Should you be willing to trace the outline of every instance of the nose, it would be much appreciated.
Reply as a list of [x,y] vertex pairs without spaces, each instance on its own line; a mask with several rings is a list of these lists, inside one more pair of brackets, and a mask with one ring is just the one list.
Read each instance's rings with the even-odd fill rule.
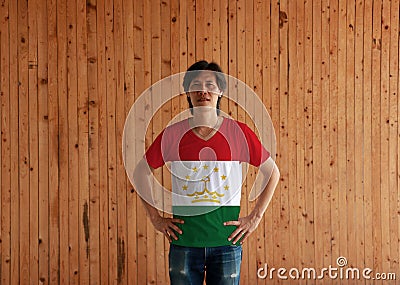
[[198,90],[198,94],[200,95],[204,95],[208,93],[208,90],[205,88],[201,88],[201,90]]

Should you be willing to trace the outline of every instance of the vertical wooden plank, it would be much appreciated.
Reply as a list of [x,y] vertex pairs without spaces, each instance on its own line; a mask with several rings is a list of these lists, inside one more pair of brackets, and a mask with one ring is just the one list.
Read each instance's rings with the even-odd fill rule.
[[[245,83],[247,83],[246,72],[247,70],[246,66],[249,56],[246,56],[246,37],[249,35],[246,32],[246,2],[242,0],[238,0],[236,3],[236,20],[237,36],[236,41],[230,41],[231,45],[236,45],[237,51],[235,61],[236,61],[237,73],[236,78]],[[236,102],[231,102],[234,108],[229,110],[232,112],[232,117],[242,122],[246,122],[245,111],[242,109],[247,107],[245,104],[245,90],[242,85],[239,85],[238,91],[232,99],[241,104],[238,107]],[[250,238],[242,245],[243,254],[242,252],[241,277],[242,282],[246,283],[250,282],[249,278]],[[249,168],[247,168],[247,175],[244,179],[244,182],[241,191],[242,200],[240,214],[246,216],[249,212],[247,198],[247,190],[249,182]]]
[[[311,162],[313,174],[312,179],[314,194],[314,205],[315,249],[315,266],[318,267],[323,265],[324,242],[323,237],[324,226],[323,221],[323,209],[325,205],[323,201],[322,171],[321,167],[322,163],[321,157],[322,139],[322,98],[321,100],[322,92],[322,57],[321,53],[322,43],[322,35],[321,18],[322,20],[321,5],[322,5],[320,1],[313,1],[313,48],[312,61],[313,86],[312,107],[313,111],[312,124],[312,136],[313,144],[312,146],[313,158]],[[316,282],[316,284],[321,284],[321,282]]]
[[110,264],[108,256],[109,256],[109,227],[108,223],[109,219],[108,196],[108,179],[107,175],[108,171],[108,161],[107,156],[108,150],[107,135],[108,131],[107,120],[107,67],[106,51],[108,47],[106,44],[106,17],[105,0],[97,0],[96,10],[97,30],[97,39],[96,43],[98,48],[97,53],[98,64],[97,71],[98,100],[99,110],[98,116],[99,130],[99,172],[99,202],[100,206],[99,215],[99,227],[100,235],[99,239],[100,251],[100,284],[109,284],[109,279],[110,273],[109,268]]
[[117,258],[117,280],[119,284],[127,284],[126,243],[127,238],[126,207],[126,199],[127,195],[126,190],[126,177],[122,159],[122,137],[125,119],[125,112],[121,111],[125,108],[124,91],[124,49],[123,26],[123,5],[122,0],[114,1],[114,24],[115,46],[115,66],[116,88],[116,167],[117,181],[116,185],[117,219]]
[[355,210],[356,222],[355,226],[356,244],[356,255],[354,258],[355,263],[358,268],[365,268],[364,251],[364,246],[365,242],[364,237],[365,226],[364,219],[364,208],[363,179],[363,167],[362,163],[364,156],[362,147],[356,147],[363,145],[363,63],[363,32],[364,28],[363,19],[364,7],[363,1],[356,1],[355,6],[355,63],[354,61],[355,69],[355,82],[354,99],[355,115],[354,119],[355,131],[354,135],[355,153]]
[[[28,2],[28,23],[29,27],[28,40],[29,49],[28,56],[28,68],[29,78],[28,87],[29,109],[29,213],[29,277],[29,282],[33,284],[37,284],[39,279],[39,247],[44,248],[41,242],[39,246],[40,239],[39,232],[39,192],[44,188],[42,182],[39,189],[39,174],[44,170],[38,168],[43,167],[43,161],[45,161],[45,157],[39,157],[39,141],[43,144],[43,138],[40,138],[38,131],[38,121],[43,122],[43,118],[38,118],[38,106],[43,102],[38,102],[38,33],[38,29],[37,8],[38,4],[35,0]],[[41,178],[40,183],[45,179],[45,173]],[[45,64],[45,62],[40,62],[40,65]]]
[[197,61],[205,59],[205,42],[204,40],[206,35],[205,34],[205,27],[206,23],[205,18],[206,20],[205,11],[205,5],[204,0],[202,1],[193,1],[194,6],[195,10],[195,43],[196,47],[195,54],[195,61]]
[[108,181],[108,240],[109,278],[108,282],[111,284],[116,284],[118,279],[117,262],[118,247],[117,246],[117,213],[118,209],[116,189],[117,185],[116,160],[116,150],[117,146],[116,139],[116,75],[115,41],[114,26],[115,22],[114,7],[113,1],[107,0],[105,3],[105,43],[106,49],[105,53],[106,59],[106,88],[107,92],[106,97],[107,111],[106,115],[107,131],[107,155],[108,167],[107,171]]
[[[354,112],[355,110],[354,103],[355,69],[354,63],[355,55],[355,37],[354,33],[355,25],[355,10],[354,3],[348,2],[347,7],[346,19],[347,23],[346,40],[346,89],[346,141],[346,189],[347,211],[347,243],[350,245],[356,245],[355,218],[355,148],[354,139],[355,131],[354,120],[355,116]],[[348,254],[347,258],[351,267],[355,267],[357,253],[356,246],[349,246]]]
[[329,1],[330,9],[330,36],[329,43],[330,47],[329,66],[329,80],[330,84],[329,89],[329,167],[329,177],[331,193],[331,210],[330,214],[331,232],[331,264],[336,266],[336,260],[341,254],[339,246],[339,235],[340,229],[339,222],[339,206],[338,202],[340,189],[338,187],[338,105],[338,78],[339,74],[338,69],[338,43],[339,21],[339,5],[337,0]]
[[[157,284],[164,284],[170,278],[168,277],[169,269],[168,255],[169,245],[165,245],[165,239],[164,235],[160,232],[155,230],[153,224],[149,223],[148,227],[154,231],[155,231],[155,258],[159,261],[160,265],[155,267],[156,275],[156,280]],[[163,124],[160,116],[156,116],[158,117],[153,118],[152,126],[152,131],[151,131],[148,139],[149,143],[146,148],[151,144],[160,133],[163,128]],[[162,182],[163,171],[162,167],[154,171],[154,175],[158,182]],[[154,196],[155,201],[163,201],[164,197],[164,193],[155,193]],[[152,98],[153,107],[162,100],[158,101],[158,98]],[[161,71],[161,67],[159,63],[157,71],[151,73],[159,74]],[[168,216],[166,213],[158,212],[163,216]],[[156,60],[160,62],[161,57],[158,57]],[[164,206],[163,202],[161,205]],[[154,55],[154,50],[152,52]]]
[[[229,0],[228,5],[228,36],[228,69],[224,72],[226,72],[231,76],[235,78],[238,76],[237,71],[237,48],[236,44],[237,40],[237,13],[236,9],[237,1]],[[236,118],[237,114],[237,106],[235,109],[235,103],[234,105],[230,99],[228,105],[228,114],[234,118]],[[230,96],[230,94],[227,95]]]
[[[372,136],[372,144],[371,151],[373,155],[372,165],[374,170],[373,176],[381,178],[381,123],[380,112],[381,82],[380,84],[381,76],[381,19],[382,1],[374,1],[372,15],[373,15],[372,40],[372,100],[371,98],[372,110],[371,118],[372,124],[371,130]],[[372,268],[378,272],[382,270],[382,239],[381,230],[382,226],[381,205],[381,186],[380,179],[372,179],[372,220],[374,221],[373,234],[373,257],[374,263]]]
[[18,20],[17,33],[19,42],[18,47],[18,130],[19,134],[18,138],[19,150],[19,188],[19,227],[19,279],[21,283],[29,283],[29,218],[30,211],[29,206],[29,145],[29,96],[28,67],[28,43],[29,39],[28,24],[28,11],[27,2],[18,2]]
[[[320,97],[321,109],[321,123],[320,127],[321,131],[321,158],[319,167],[321,168],[321,193],[322,201],[319,215],[322,219],[320,220],[322,233],[320,242],[322,243],[322,253],[321,251],[322,262],[320,266],[326,267],[332,264],[331,261],[331,239],[332,235],[331,230],[331,220],[330,216],[331,198],[331,185],[329,179],[329,169],[330,165],[329,156],[329,141],[330,123],[329,119],[330,107],[330,67],[329,63],[330,49],[330,32],[330,0],[325,0],[321,2],[321,57],[321,92]],[[323,284],[332,284],[332,280],[325,273]]]
[[4,1],[0,6],[0,82],[1,88],[0,92],[1,100],[1,172],[1,189],[0,230],[1,247],[0,260],[0,282],[3,284],[11,284],[11,247],[12,243],[11,238],[11,185],[12,187],[11,174],[12,140],[13,137],[11,126],[12,116],[11,118],[12,111],[10,107],[12,103],[11,96],[12,87],[10,85],[11,70],[10,65],[12,58],[10,58],[11,44],[9,36],[9,28],[10,24],[9,15],[9,5],[8,1]]
[[[262,38],[261,42],[262,46],[262,101],[265,107],[271,116],[272,96],[273,92],[272,88],[271,71],[272,64],[271,51],[271,6],[270,1],[262,1],[262,15],[267,15],[262,17]],[[269,208],[265,214],[264,227],[265,225],[265,237],[264,244],[265,258],[262,262],[261,266],[264,266],[265,263],[269,264],[273,262],[275,244],[274,243],[273,225],[274,221],[273,210],[273,201],[271,201]]]
[[289,198],[288,189],[289,191],[289,182],[290,158],[287,157],[289,149],[288,135],[289,119],[289,86],[290,82],[288,81],[289,73],[289,23],[290,12],[289,10],[288,1],[280,1],[279,12],[279,106],[277,110],[280,113],[275,113],[279,119],[277,126],[279,127],[279,131],[277,135],[277,143],[279,146],[278,156],[279,162],[279,167],[281,175],[281,180],[279,184],[280,194],[279,212],[280,220],[278,226],[278,232],[280,236],[281,252],[280,257],[276,261],[284,267],[289,267],[290,261],[289,255],[286,249],[290,247],[290,239],[289,235],[285,234],[289,226],[290,213]]
[[[127,261],[126,256],[127,248],[126,246],[127,242],[127,200],[126,202],[127,193],[126,176],[122,158],[122,137],[126,115],[126,107],[125,96],[117,95],[116,108],[117,116],[116,120],[117,130],[117,186],[118,220],[117,258],[118,260],[118,284],[127,284]],[[123,0],[115,1],[115,9],[114,7],[116,21],[115,26],[117,43],[116,44],[115,54],[117,66],[117,94],[124,94],[125,84],[124,76],[125,72],[123,24]]]
[[[232,42],[233,46],[236,42],[236,49],[237,47],[236,56],[237,78],[242,81],[246,83],[246,36],[247,36],[246,29],[246,2],[243,0],[238,0],[236,4],[236,29],[237,37],[235,42]],[[238,120],[244,121],[244,114],[240,108],[237,108],[238,116]],[[239,100],[239,98],[235,99]],[[239,93],[238,96],[239,97]]]
[[[230,0],[228,5],[229,5],[228,11],[229,15],[229,28],[228,33],[229,37],[228,42],[230,43],[228,52],[229,54],[228,72],[230,76],[232,76],[234,80],[242,76],[240,79],[244,82],[243,71],[239,76],[239,69],[238,56],[240,45],[239,33],[240,27],[239,29],[240,24],[239,15],[237,7],[239,3],[236,3],[239,1],[232,1]],[[238,94],[234,92],[228,94],[229,99],[228,108],[228,114],[234,118],[234,119],[239,120],[238,113],[239,109],[237,105],[233,100],[237,100]]]
[[80,220],[79,213],[79,165],[77,165],[79,159],[78,118],[78,114],[77,110],[78,106],[77,68],[78,70],[77,61],[77,13],[76,2],[67,2],[67,9],[67,73],[68,123],[68,146],[69,150],[68,154],[69,192],[68,224],[69,232],[69,274],[70,282],[79,283],[80,274],[79,267],[79,223],[76,222]]
[[42,9],[38,9],[38,85],[38,114],[39,148],[39,205],[39,281],[43,284],[49,284],[49,175],[49,141],[48,106],[48,55],[47,14],[47,3],[43,3]]
[[229,48],[228,43],[229,34],[228,36],[229,25],[228,27],[229,21],[229,0],[220,0],[217,2],[219,5],[220,11],[219,15],[220,21],[220,42],[219,40],[220,48],[220,65],[222,69],[223,72],[227,73],[228,71],[229,59],[228,52]]
[[315,241],[314,234],[315,234],[314,221],[314,198],[315,188],[313,184],[313,119],[314,111],[312,103],[313,93],[313,42],[313,23],[314,19],[313,10],[313,1],[307,1],[304,6],[305,16],[305,43],[304,80],[305,96],[304,100],[305,130],[305,157],[304,161],[305,165],[305,182],[304,186],[306,190],[305,201],[306,201],[304,217],[306,217],[305,240],[305,246],[304,257],[306,265],[312,267],[316,265],[314,257],[315,253],[315,249],[314,245]]
[[47,19],[48,47],[48,107],[49,139],[48,143],[49,155],[49,197],[49,279],[48,284],[57,284],[61,281],[59,276],[60,268],[60,250],[59,235],[60,231],[59,222],[59,197],[59,147],[59,140],[58,142],[59,126],[58,97],[58,83],[57,79],[58,73],[58,68],[57,63],[58,55],[57,51],[58,47],[57,38],[57,5],[56,0],[47,0],[47,7],[48,15]]
[[[346,145],[346,120],[345,116],[346,112],[346,75],[347,77],[346,68],[346,18],[347,8],[345,3],[339,0],[338,37],[338,113],[338,154],[337,158],[338,162],[338,187],[339,191],[338,200],[338,206],[342,209],[339,213],[339,251],[342,256],[348,258],[347,227],[347,218],[346,211],[342,210],[347,208],[346,191],[342,189],[346,189],[346,151],[345,153]],[[347,280],[341,280],[343,284],[347,284]]]
[[213,0],[212,1],[211,6],[212,10],[210,13],[211,18],[210,23],[211,28],[209,41],[211,44],[212,52],[212,56],[209,58],[216,62],[221,66],[221,29],[222,25],[226,26],[226,24],[222,21],[224,20],[221,14],[221,1]]
[[[151,26],[150,30],[151,38],[151,83],[153,84],[161,79],[161,10],[160,3],[153,1],[146,5],[146,9],[150,9]],[[149,229],[148,233],[154,233],[154,244],[155,242],[154,250],[149,251],[153,253],[154,251],[155,259],[160,262],[160,266],[155,266],[155,279],[158,284],[163,284],[165,283],[168,270],[168,263],[165,262],[166,254],[164,244],[164,235],[154,229],[153,225],[149,222]],[[147,138],[148,144],[146,144],[146,149],[161,131],[161,117],[156,120],[153,120],[151,127],[152,132],[150,132],[151,135]],[[162,181],[162,174],[160,169],[155,172],[155,177],[160,181]],[[161,195],[155,195],[155,199],[162,199]],[[152,101],[153,106],[159,102]],[[139,88],[143,90],[142,84]],[[152,99],[156,100],[159,98],[154,98]],[[154,267],[154,264],[150,265]]]
[[[170,23],[171,19],[171,0],[166,0],[161,2],[160,12],[161,14],[161,54],[161,78],[167,77],[171,75],[171,27]],[[164,112],[162,112],[161,119],[162,123],[161,128],[164,128],[171,119],[172,111],[172,102],[167,102],[163,107]],[[171,190],[171,177],[170,172],[163,169],[162,174],[162,182],[164,187]],[[164,277],[160,277],[164,280],[168,280],[169,276],[169,271],[165,270]],[[169,244],[168,240],[164,238],[164,251],[168,248]],[[168,264],[168,254],[164,254],[164,264]],[[197,28],[197,22],[196,24],[196,30]],[[197,53],[197,47],[196,49],[196,55]]]
[[[134,2],[134,35],[135,41],[134,45],[135,65],[135,101],[144,89],[144,74],[140,71],[144,69],[143,57],[144,59],[143,32],[143,3]],[[146,214],[144,207],[143,207],[141,199],[137,199],[136,212],[137,234],[137,251],[138,269],[137,284],[145,283],[148,278],[147,268],[155,264],[148,264],[147,253],[147,241],[146,236],[148,219],[142,219]],[[154,1],[155,5],[161,5],[155,1]],[[160,15],[156,16],[160,18]]]
[[[254,83],[253,85],[254,91],[259,97],[262,102],[263,96],[263,59],[262,36],[263,23],[262,6],[262,1],[256,0],[253,5],[254,17],[254,45],[253,49],[254,59]],[[255,233],[253,233],[255,241],[255,247],[253,250],[253,265],[249,267],[251,277],[254,276],[255,280],[254,284],[260,283],[257,277],[257,272],[258,268],[263,267],[266,260],[264,244],[265,238],[266,238],[265,223],[267,212],[263,219],[260,223]],[[263,106],[260,104],[255,104],[254,109],[254,116],[256,117],[263,113]],[[257,175],[263,175],[259,171]],[[261,189],[255,189],[258,190],[263,190]]]
[[[246,85],[250,87],[250,89],[254,90],[254,69],[255,65],[254,52],[254,5],[253,1],[247,1],[243,3],[245,24],[244,31],[245,36],[244,53],[245,63],[242,67],[245,73],[245,79]],[[247,248],[244,249],[247,250],[248,260],[245,261],[244,265],[247,265],[248,271],[248,275],[247,282],[250,284],[257,284],[257,275],[253,273],[257,272],[257,260],[256,256],[257,248],[257,232],[254,232],[247,241]],[[245,92],[238,95],[241,97],[245,96],[244,116],[244,121],[252,130],[258,132],[254,128],[255,109],[254,100],[250,99],[249,89]],[[256,172],[255,167],[248,165],[246,182],[245,187],[245,197],[243,197],[247,207],[247,216],[254,209],[254,203],[249,203],[248,199],[251,189],[254,184]]]
[[[188,25],[187,11],[189,3],[188,1],[179,1],[178,10],[179,16],[178,34],[179,32],[179,64],[178,71],[182,73],[185,72],[191,63],[188,62],[188,37],[187,33]],[[179,112],[182,112],[188,108],[187,98],[186,94],[182,94],[179,99]]]
[[279,121],[277,125],[279,129],[277,136],[277,143],[279,146],[278,156],[280,173],[281,173],[279,186],[280,192],[278,195],[280,195],[279,212],[280,217],[278,227],[278,234],[280,235],[281,253],[279,259],[275,261],[285,267],[289,267],[289,255],[286,249],[290,247],[290,239],[286,232],[289,226],[289,219],[290,215],[288,190],[289,184],[289,158],[287,157],[289,149],[288,136],[288,127],[289,83],[288,79],[289,73],[289,48],[288,44],[289,30],[288,17],[289,19],[288,1],[280,1],[279,10],[279,82],[279,106],[276,110],[280,113],[275,113]]
[[68,120],[68,81],[67,46],[67,17],[66,2],[62,1],[63,2],[57,1],[57,38],[58,42],[57,83],[59,98],[58,102],[59,124],[59,138],[64,138],[59,140],[59,195],[59,211],[60,215],[59,219],[60,227],[59,239],[60,247],[60,284],[69,284],[69,228],[68,217],[69,201],[68,197],[69,189],[69,169],[68,165],[69,149]]
[[187,2],[187,14],[186,18],[187,20],[187,38],[188,44],[187,42],[188,54],[188,67],[195,62],[196,59],[198,59],[196,56],[196,51],[197,47],[196,42],[196,0],[192,0]]
[[205,0],[201,1],[197,1],[198,4],[202,3],[203,8],[202,10],[203,14],[203,18],[201,24],[204,25],[203,28],[203,32],[204,32],[202,41],[204,42],[204,54],[203,58],[207,60],[207,61],[211,61],[213,58],[213,30],[215,22],[212,17],[213,13],[213,0]]
[[[188,8],[190,5],[190,1],[178,1],[178,5],[177,12],[179,20],[178,30],[179,40],[179,72],[185,72],[188,67],[188,36],[187,32],[188,28],[188,23],[189,19],[187,17],[188,12]],[[180,109],[182,111],[186,109],[187,105],[186,97],[181,99]]]
[[[228,65],[229,67],[229,51],[228,53],[229,48],[228,44],[229,40],[229,36],[228,32],[229,28],[229,4],[228,0],[215,1],[218,2],[214,4],[216,9],[215,13],[218,13],[219,20],[220,26],[218,27],[219,31],[219,41],[214,43],[214,48],[217,49],[214,55],[221,68],[223,73],[230,75]],[[227,93],[225,93],[222,100],[220,106],[222,111],[227,115],[229,111],[229,103],[227,99]]]
[[[397,209],[399,209],[400,207],[400,179],[400,158],[398,155],[397,160]],[[400,120],[400,101],[397,97],[397,124]],[[399,82],[400,78],[400,70],[398,70],[397,79],[397,94],[399,94],[400,92],[400,86]],[[397,235],[399,235],[400,233],[400,219],[399,215],[397,220],[398,224],[398,228]],[[397,135],[396,133],[397,140],[400,137],[400,128],[398,125],[397,128]],[[400,261],[400,246],[399,244],[399,249],[397,253],[398,255],[398,261],[397,266],[399,265]],[[400,143],[397,141],[397,153],[400,153]],[[400,58],[400,45],[399,43],[398,51],[398,55]],[[396,3],[398,7],[400,7],[400,3],[395,2]],[[396,232],[393,234],[396,235]],[[393,17],[395,17],[394,14]]]
[[[373,158],[372,147],[372,138],[371,134],[372,126],[372,108],[371,104],[372,90],[372,41],[373,13],[372,15],[373,7],[371,1],[365,1],[364,6],[364,24],[363,31],[364,35],[363,42],[363,60],[364,64],[363,75],[363,118],[364,122],[363,129],[364,155],[363,171],[364,175],[364,209],[365,213],[364,218],[365,225],[369,225],[373,223],[372,194],[372,179],[374,171],[372,165]],[[374,263],[373,252],[373,227],[365,229],[365,267],[373,268]]]
[[[181,23],[181,19],[179,16],[179,1],[175,0],[171,0],[170,15],[170,21],[171,37],[170,42],[171,50],[171,54],[170,58],[171,62],[170,66],[171,70],[171,74],[170,75],[179,73],[180,61],[179,63],[180,56],[179,52],[180,46],[180,38],[179,31]],[[179,112],[179,104],[172,103],[172,111],[171,118],[174,118]],[[181,84],[177,81],[172,83],[173,89],[178,89]],[[173,102],[179,102],[180,97],[174,98]],[[151,83],[148,80],[146,83],[146,87],[150,86]],[[179,94],[171,94],[171,96],[175,96]]]
[[[281,165],[281,159],[282,149],[280,143],[280,134],[278,130],[280,127],[280,81],[280,43],[278,40],[280,32],[280,8],[279,3],[271,1],[271,29],[270,38],[276,40],[271,40],[271,85],[271,118],[276,130],[276,143],[278,147],[277,152],[277,163],[280,169],[284,166]],[[280,238],[281,220],[280,216],[281,212],[281,192],[282,186],[279,182],[272,200],[273,222],[272,232],[274,245],[273,246],[273,263],[280,267],[282,264],[282,258],[285,251],[283,247],[284,245]],[[282,284],[281,280],[276,280],[276,284]]]
[[89,103],[88,96],[88,78],[87,35],[87,24],[86,1],[80,0],[76,3],[77,22],[76,20],[77,54],[77,109],[78,131],[78,165],[79,171],[78,218],[79,259],[79,283],[89,284],[89,265],[90,233],[91,225],[89,212],[89,163],[88,158],[89,152],[88,135],[89,131],[88,120]]
[[[124,69],[125,85],[125,115],[127,116],[130,109],[134,101],[134,94],[135,82],[134,78],[135,74],[134,57],[135,59],[134,48],[134,2],[129,0],[127,1],[123,1],[124,25],[124,61],[126,68]],[[136,283],[138,273],[137,268],[138,264],[137,261],[136,216],[136,195],[134,192],[133,186],[129,183],[127,183],[127,191],[129,188],[129,192],[127,196],[127,224],[126,257],[127,270],[126,273],[127,283],[132,284]]]
[[[11,220],[10,236],[11,242],[10,265],[10,284],[18,284],[20,281],[19,265],[20,261],[20,244],[20,233],[19,228],[20,222],[19,181],[20,172],[19,165],[19,105],[19,82],[18,65],[20,58],[18,57],[19,43],[22,39],[18,31],[18,7],[16,1],[10,1],[8,9],[9,9],[9,35],[10,42],[9,51],[9,63],[10,101],[10,136],[11,146],[10,151],[11,157],[11,179],[10,183],[11,195],[10,199],[11,203]],[[10,36],[12,35],[17,35],[17,37]]]
[[390,272],[390,208],[389,197],[390,193],[389,188],[389,112],[389,75],[390,77],[389,62],[391,61],[390,54],[390,1],[384,0],[382,4],[381,39],[382,37],[381,54],[381,75],[380,114],[381,126],[380,130],[381,136],[381,210],[382,227],[381,229],[382,243],[382,247],[381,251],[382,255],[382,272]]
[[77,164],[79,160],[79,141],[78,137],[79,133],[78,124],[78,100],[77,71],[78,67],[77,62],[77,11],[76,2],[67,2],[67,24],[68,28],[67,33],[68,44],[67,49],[67,55],[68,103],[68,125],[69,147],[69,158],[68,162],[69,178],[69,242],[70,250],[69,252],[70,282],[78,283],[80,278],[79,261],[79,225],[76,221],[80,220],[79,213],[79,174],[80,170]]
[[[156,237],[158,233],[150,221],[150,219],[147,219],[147,246],[146,250],[147,262],[147,275],[146,282],[156,284],[158,281],[160,284],[166,282],[165,277],[167,272],[166,268],[169,264],[165,264],[164,245],[164,237],[161,235],[158,242]],[[143,56],[143,60],[141,63],[145,71],[144,75],[140,75],[143,77],[142,91],[152,85],[152,75],[151,71],[152,67],[152,55],[154,51],[152,49],[151,38],[152,34],[151,29],[151,6],[150,1],[146,1],[142,7],[144,16],[143,27],[143,31],[141,37],[143,40],[140,52]],[[180,19],[177,14],[171,15],[170,24],[176,28],[178,28]],[[149,132],[145,139],[149,143],[153,141],[153,133]],[[174,39],[171,39],[171,45],[176,45],[173,50],[178,48],[179,53],[179,42],[174,44]],[[158,20],[155,28],[159,31],[160,27],[160,18],[158,13]],[[171,65],[179,64],[179,60],[177,61],[171,59]],[[143,117],[145,117],[144,110],[140,110],[143,112]],[[162,258],[158,259],[160,254],[162,254]],[[156,193],[155,199],[159,198],[157,194]],[[137,94],[139,97],[140,93]]]
[[391,1],[390,32],[390,57],[389,94],[389,123],[390,121],[389,130],[389,185],[390,195],[389,199],[390,205],[390,219],[389,223],[390,233],[390,272],[396,272],[399,268],[399,247],[398,234],[399,230],[398,215],[396,219],[397,204],[397,200],[399,189],[397,184],[399,172],[395,155],[392,154],[397,153],[398,145],[398,123],[397,116],[399,111],[398,106],[398,87],[399,76],[398,72],[399,68],[399,42],[398,44],[399,26],[395,23],[398,23],[399,9],[399,0]]
[[11,277],[10,282],[11,284],[20,282],[20,274],[19,270],[20,256],[19,250],[20,244],[20,235],[19,226],[20,222],[19,179],[20,174],[19,169],[19,87],[19,77],[18,70],[19,56],[18,58],[19,43],[22,39],[18,32],[18,8],[16,0],[9,2],[9,35],[17,35],[17,37],[10,36],[10,51],[9,55],[10,61],[10,110],[11,152],[11,196],[11,231],[10,235],[11,239],[11,254],[10,258],[11,268]]
[[[161,79],[161,7],[160,3],[152,2],[151,7],[152,11],[151,16],[152,20],[151,35],[152,33],[151,51],[152,57],[151,61],[152,69],[151,74],[152,84]],[[155,237],[155,248],[156,260],[158,260],[165,266],[156,266],[156,278],[157,284],[163,284],[166,282],[168,273],[168,262],[165,262],[167,255],[167,251],[169,247],[164,245],[165,236],[156,230]],[[163,129],[162,125],[161,116],[159,116],[155,119],[153,119],[152,128],[152,135],[149,139],[149,143],[154,141],[155,139]],[[154,172],[155,177],[158,181],[162,181],[162,170],[159,169]],[[152,98],[153,108],[161,103],[161,98]],[[163,199],[162,194],[156,194],[154,199]],[[188,38],[190,31],[194,32],[194,17],[192,18],[193,26],[193,30],[188,30]],[[194,7],[190,6],[191,11],[194,13]],[[193,51],[191,56],[194,58],[195,51]],[[147,148],[150,145],[146,145]],[[153,228],[153,225],[149,226]],[[192,41],[194,44],[194,39]],[[188,8],[189,10],[189,3]]]
[[[299,266],[301,253],[299,242],[299,233],[298,226],[300,221],[299,208],[301,199],[298,186],[301,183],[297,176],[297,149],[298,139],[301,135],[297,133],[302,130],[296,130],[297,120],[297,106],[303,104],[302,100],[298,103],[298,99],[302,98],[301,94],[302,90],[299,90],[299,84],[296,83],[302,79],[297,68],[297,63],[303,58],[299,58],[297,52],[297,40],[298,40],[296,24],[298,20],[297,9],[297,4],[293,1],[288,1],[287,5],[288,17],[288,67],[288,89],[287,126],[285,129],[289,157],[285,159],[288,161],[288,179],[287,183],[288,189],[283,191],[287,192],[288,206],[287,210],[289,218],[288,230],[290,231],[288,248],[292,254],[288,254],[287,263],[290,267]],[[299,98],[294,94],[300,94]],[[295,284],[299,281],[294,281]]]
[[[304,2],[297,1],[294,9],[296,9],[296,61],[293,67],[296,80],[295,79],[296,106],[296,181],[298,196],[297,223],[296,227],[298,232],[298,246],[297,251],[299,255],[295,265],[297,266],[306,264],[305,256],[306,254],[306,249],[305,245],[306,241],[306,225],[307,221],[306,210],[306,202],[305,197],[307,189],[305,189],[305,165],[304,161],[305,157],[305,109],[304,105],[305,89],[305,77],[304,72],[305,50],[304,46],[305,38],[305,17]],[[305,284],[307,281],[301,280],[298,284]],[[293,128],[289,131],[293,132]]]
[[91,0],[87,2],[87,70],[88,106],[88,154],[89,158],[88,165],[89,169],[88,176],[89,197],[88,198],[87,206],[83,208],[83,220],[88,228],[85,232],[85,241],[87,244],[86,237],[89,239],[89,284],[99,284],[101,275],[100,266],[100,221],[99,217],[100,213],[99,188],[100,184],[99,171],[100,166],[99,163],[99,95],[97,69],[98,71],[98,48],[96,43],[97,31],[97,22],[96,18],[97,6],[97,0]]
[[[3,231],[2,233],[2,220],[3,222],[2,208],[3,204],[2,203],[2,196],[0,192],[0,245],[1,243]],[[2,148],[2,144],[1,140],[3,136],[3,126],[1,123],[0,128],[1,132],[0,137],[0,162],[2,159],[3,155]],[[1,39],[2,41],[1,32],[1,27],[0,30],[0,75],[1,77],[2,67],[2,63],[3,65],[1,54]],[[0,254],[0,279],[1,281],[2,271],[2,266],[3,256],[1,251]],[[0,107],[0,120],[4,119],[3,118],[2,113],[3,115],[3,107]],[[0,168],[0,185],[2,185],[2,171]],[[1,90],[2,89],[0,86],[0,95],[1,101],[0,101],[2,104],[2,98],[3,94]],[[3,16],[3,11],[1,7],[0,8],[0,17]],[[2,78],[0,78],[0,85],[2,82]],[[2,169],[2,164],[1,167]]]

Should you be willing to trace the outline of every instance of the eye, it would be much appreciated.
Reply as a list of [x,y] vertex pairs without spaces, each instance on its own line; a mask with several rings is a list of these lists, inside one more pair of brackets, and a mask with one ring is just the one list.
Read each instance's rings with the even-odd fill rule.
[[207,89],[211,91],[213,91],[217,89],[217,86],[215,84],[211,83],[207,83]]
[[201,90],[201,86],[202,88],[201,84],[197,83],[195,83],[191,85],[189,89],[191,91],[197,91]]

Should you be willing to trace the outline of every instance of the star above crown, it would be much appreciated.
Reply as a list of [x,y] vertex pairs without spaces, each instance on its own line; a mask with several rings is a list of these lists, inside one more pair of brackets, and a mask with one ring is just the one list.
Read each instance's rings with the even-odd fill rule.
[[[228,181],[226,176],[223,172],[220,176],[220,171],[218,167],[212,168],[212,171],[207,171],[210,166],[205,164],[201,167],[195,166],[189,169],[188,168],[189,172],[185,174],[185,184],[181,186],[181,189],[186,192],[186,196],[193,198],[192,203],[202,202],[206,202],[221,203],[220,198],[225,196],[225,193],[220,193],[216,190],[212,191],[214,189],[209,189],[210,183],[216,179],[218,179],[218,185],[222,185],[224,182],[222,181]],[[193,183],[197,184],[203,183],[201,191],[193,190]],[[225,185],[223,190],[228,191],[229,189],[229,185]],[[205,174],[200,179],[199,176],[203,174]]]

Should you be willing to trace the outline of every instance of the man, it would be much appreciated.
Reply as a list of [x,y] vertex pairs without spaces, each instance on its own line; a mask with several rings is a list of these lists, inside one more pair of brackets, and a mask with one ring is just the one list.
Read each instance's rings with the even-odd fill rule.
[[[165,128],[149,148],[135,170],[134,177],[136,187],[140,187],[142,192],[151,193],[149,178],[151,171],[171,161],[173,218],[162,217],[156,208],[144,201],[145,207],[152,223],[157,230],[163,233],[170,242],[169,269],[171,284],[202,284],[206,275],[206,284],[239,284],[242,253],[241,245],[257,227],[272,198],[276,186],[279,180],[279,171],[269,154],[252,130],[245,124],[220,115],[219,105],[227,84],[220,67],[215,63],[200,61],[192,65],[186,72],[183,83],[192,116]],[[260,195],[252,212],[247,216],[239,218],[242,178],[242,162],[257,166],[264,175],[264,189]]]

